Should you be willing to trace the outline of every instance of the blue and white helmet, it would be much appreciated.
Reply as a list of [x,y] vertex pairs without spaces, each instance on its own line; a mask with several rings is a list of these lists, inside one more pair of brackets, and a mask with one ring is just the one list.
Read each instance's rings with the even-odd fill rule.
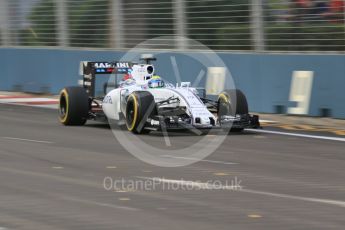
[[151,88],[163,88],[165,85],[164,81],[158,76],[153,76],[149,81],[148,83],[148,87]]

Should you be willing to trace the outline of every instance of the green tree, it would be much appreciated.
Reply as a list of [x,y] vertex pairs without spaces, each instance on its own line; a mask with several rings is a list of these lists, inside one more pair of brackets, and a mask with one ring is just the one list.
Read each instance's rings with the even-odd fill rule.
[[[80,47],[96,47],[100,48],[108,46],[109,34],[109,0],[74,0],[70,2],[67,1],[68,8],[68,18],[69,38],[71,46]],[[55,46],[58,44],[57,37],[58,39],[57,28],[56,6],[53,0],[41,0],[33,9],[28,19],[30,20],[31,26],[20,32],[20,42],[22,45],[37,46]]]
[[189,37],[197,40],[215,50],[223,50],[228,49],[232,50],[241,49],[251,49],[249,25],[250,21],[250,0],[224,0],[222,1],[195,1],[187,2],[188,33]]
[[30,26],[20,32],[19,35],[20,45],[40,46],[56,46],[57,42],[56,15],[54,10],[55,4],[53,0],[42,0],[33,10],[28,19],[30,20]]
[[89,47],[104,48],[108,47],[109,43],[110,33],[110,0],[80,0],[78,1],[74,1],[70,3],[68,15],[69,15],[69,22],[70,40],[71,46],[80,47]]

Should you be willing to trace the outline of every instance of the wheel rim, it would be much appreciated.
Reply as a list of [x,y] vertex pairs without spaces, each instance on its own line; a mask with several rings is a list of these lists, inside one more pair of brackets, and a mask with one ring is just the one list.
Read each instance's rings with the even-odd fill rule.
[[134,114],[133,102],[131,100],[128,105],[127,114],[127,122],[129,127],[131,126],[133,122]]
[[134,95],[130,95],[130,97],[127,102],[126,119],[126,121],[127,127],[129,131],[133,131],[134,130],[137,119],[138,114],[137,107],[137,101]]
[[68,110],[68,97],[65,91],[62,91],[60,98],[59,109],[60,121],[62,122],[66,122],[67,118]]
[[218,117],[221,118],[221,116],[228,115],[230,115],[231,111],[230,110],[230,104],[228,98],[223,94],[221,94],[218,100]]

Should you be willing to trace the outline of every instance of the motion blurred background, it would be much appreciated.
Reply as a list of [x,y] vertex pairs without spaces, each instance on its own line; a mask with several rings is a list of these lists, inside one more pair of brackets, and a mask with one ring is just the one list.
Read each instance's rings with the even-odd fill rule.
[[[1,0],[1,33],[3,46],[47,46],[128,49],[145,40],[159,36],[178,35],[197,40],[214,50],[229,51],[233,50],[250,51],[331,51],[340,52],[345,51],[344,0],[194,0],[166,0],[160,1],[152,0],[12,0]],[[172,44],[168,41],[165,48],[179,48],[194,49],[187,44],[183,47],[179,44]]]
[[[145,40],[162,36],[181,36],[196,40],[218,53],[232,73],[237,86],[247,93],[252,110],[259,112],[276,113],[288,113],[290,108],[304,106],[302,110],[296,111],[290,110],[291,113],[345,118],[345,94],[343,88],[345,84],[345,0],[164,0],[0,0],[0,28],[1,38],[0,61],[3,72],[0,90],[56,93],[67,84],[76,84],[78,77],[78,62],[84,60],[113,60],[121,57],[123,53]],[[165,49],[179,54],[195,51],[199,47],[177,38],[172,40],[163,38],[158,47],[147,45],[147,49],[151,51]],[[168,68],[163,56],[158,68],[162,72]],[[193,69],[198,70],[198,65],[189,65],[188,70],[181,67],[185,73],[189,71],[194,74]],[[170,73],[166,73],[166,78],[174,78]],[[56,65],[63,67],[57,71]]]

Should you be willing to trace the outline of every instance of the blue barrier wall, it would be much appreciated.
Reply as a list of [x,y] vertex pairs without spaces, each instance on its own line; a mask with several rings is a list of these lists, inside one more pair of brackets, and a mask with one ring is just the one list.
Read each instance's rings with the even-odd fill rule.
[[[219,55],[230,70],[236,86],[244,91],[248,98],[250,109],[257,112],[274,113],[276,106],[291,107],[289,100],[290,87],[293,71],[299,70],[314,71],[314,80],[309,115],[318,116],[321,108],[330,109],[332,116],[338,118],[345,118],[345,55],[319,55],[243,54],[232,54],[220,53]],[[43,49],[22,49],[2,48],[0,52],[1,75],[0,79],[0,89],[5,91],[20,90],[28,92],[48,92],[56,94],[65,86],[76,85],[78,80],[79,63],[81,60],[102,61],[119,60],[125,54],[121,52],[101,51],[86,51]],[[176,58],[180,73],[183,81],[193,81],[200,72],[205,67],[198,62],[182,54],[173,53]],[[167,80],[175,81],[175,76],[170,58],[172,54],[166,53],[158,55],[158,60],[156,64],[157,72]],[[205,77],[200,84],[205,85]]]

